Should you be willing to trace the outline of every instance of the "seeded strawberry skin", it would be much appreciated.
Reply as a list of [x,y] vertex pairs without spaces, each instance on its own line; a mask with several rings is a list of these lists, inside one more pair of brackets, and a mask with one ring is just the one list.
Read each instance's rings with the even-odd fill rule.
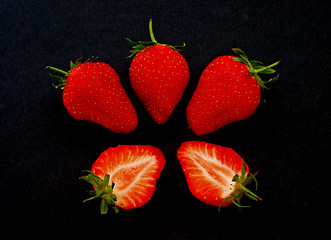
[[187,62],[179,52],[165,45],[160,44],[156,44],[145,49],[138,53],[134,58],[129,69],[130,81],[133,89],[140,100],[143,104],[146,110],[157,123],[164,124],[172,113],[175,107],[179,102],[189,80],[189,70]]
[[191,99],[187,108],[186,113],[189,128],[199,136],[211,133],[228,124],[245,119],[252,115],[256,110],[260,102],[261,88],[255,78],[251,76],[246,65],[233,59],[235,56],[222,56],[215,59],[206,67],[201,76],[197,87]]
[[85,120],[97,123],[115,132],[127,134],[133,131],[138,124],[136,112],[125,91],[115,70],[105,63],[99,62],[96,63],[88,62],[79,65],[70,71],[67,79],[67,83],[63,91],[63,102],[70,115],[76,119],[81,120]]

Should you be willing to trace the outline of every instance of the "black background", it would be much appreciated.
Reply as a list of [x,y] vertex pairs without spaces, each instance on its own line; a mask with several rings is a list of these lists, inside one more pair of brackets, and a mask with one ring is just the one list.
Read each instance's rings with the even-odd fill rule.
[[[330,135],[330,2],[326,1],[194,1],[148,1],[71,1],[11,1],[1,0],[0,5],[1,24],[0,29],[0,76],[1,190],[1,235],[11,234],[9,239],[29,237],[71,239],[211,239],[314,239],[327,232],[330,221],[330,170],[330,140],[326,140]],[[199,137],[188,129],[185,116],[185,109],[204,69],[215,57],[231,54],[232,47],[238,47],[244,50],[250,58],[269,64],[282,59],[277,69],[280,75],[279,80],[266,95],[266,103],[260,105],[256,113],[246,120],[226,126],[211,134]],[[129,135],[119,135],[93,123],[74,120],[67,112],[62,103],[61,91],[54,89],[45,66],[50,65],[68,70],[69,60],[97,56],[116,70],[128,95],[137,111],[139,123],[137,129]],[[149,202],[141,208],[101,216],[99,212],[99,200],[83,203],[91,187],[80,179],[82,169],[90,169],[92,164],[105,149],[119,144],[149,144],[160,148],[165,156],[167,163],[158,181],[155,193]],[[259,188],[257,192],[264,200],[257,203],[242,200],[247,204],[251,204],[252,208],[239,211],[233,206],[225,207],[220,214],[216,208],[198,201],[190,193],[175,153],[183,141],[200,140],[232,148],[245,159],[253,172],[258,171]],[[179,45],[185,42],[186,46],[182,53],[190,67],[190,80],[181,100],[166,124],[159,125],[152,121],[135,95],[129,83],[128,70],[132,59],[128,59],[130,46],[126,41],[126,36],[136,41],[149,39],[148,22],[153,17],[153,28],[157,42]]]

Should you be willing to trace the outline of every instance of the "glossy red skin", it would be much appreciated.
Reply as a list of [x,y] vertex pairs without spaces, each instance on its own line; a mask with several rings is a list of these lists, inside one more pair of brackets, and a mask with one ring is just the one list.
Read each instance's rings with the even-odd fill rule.
[[117,133],[131,133],[136,127],[138,122],[136,112],[123,87],[117,74],[113,68],[106,64],[101,62],[94,63],[88,62],[79,65],[71,70],[68,76],[66,85],[63,92],[63,101],[64,105],[72,117],[79,120],[87,120],[101,125]]
[[119,145],[116,147],[112,147],[103,152],[100,156],[94,163],[91,170],[93,172],[98,176],[103,179],[106,174],[110,174],[110,182],[115,182],[113,192],[117,198],[116,206],[126,209],[130,209],[140,207],[149,201],[155,190],[156,182],[165,164],[165,159],[162,152],[158,148],[148,145]]
[[[193,141],[185,141],[178,150],[177,155],[184,173],[190,190],[193,196],[194,196],[201,201],[210,205],[219,206],[225,207],[232,203],[232,200],[222,203],[223,200],[228,197],[232,190],[228,183],[235,183],[231,181],[235,174],[241,175],[243,160],[233,149],[205,142]],[[194,158],[191,156],[196,156],[193,151],[197,151],[207,155],[210,158],[215,159],[215,162],[204,161],[203,157]],[[246,171],[248,174],[249,170],[247,164],[246,165]],[[204,171],[201,170],[200,166],[204,167]],[[218,170],[222,174],[217,174]],[[208,177],[204,176],[207,172]],[[210,181],[212,178],[214,182]]]
[[129,70],[130,80],[132,87],[138,97],[153,120],[160,124],[164,124],[172,113],[175,107],[179,102],[187,84],[189,79],[189,69],[186,61],[182,55],[177,51],[167,46],[160,44],[156,44],[141,51],[134,57]]
[[190,129],[199,136],[211,133],[228,124],[245,119],[252,115],[256,110],[260,102],[261,92],[261,88],[256,79],[250,75],[249,71],[246,65],[234,60],[234,56],[222,56],[215,59],[206,67],[201,76],[197,87],[192,97],[186,110],[187,121]]

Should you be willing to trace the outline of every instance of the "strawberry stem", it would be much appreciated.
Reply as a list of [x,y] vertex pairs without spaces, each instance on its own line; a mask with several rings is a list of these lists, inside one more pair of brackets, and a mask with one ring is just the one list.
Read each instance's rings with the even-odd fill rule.
[[255,70],[256,73],[258,73],[270,68],[271,68],[278,65],[280,62],[281,61],[278,61],[274,63],[263,68]]
[[[130,54],[131,53],[128,57],[129,58],[143,50],[154,45],[159,44],[156,40],[153,32],[152,25],[152,19],[150,19],[149,24],[149,30],[151,41],[146,42],[142,41],[138,41],[138,43],[135,42],[128,38],[127,39],[127,40],[132,47],[133,49],[130,50]],[[177,51],[181,51],[181,49],[185,47],[185,43],[182,44],[184,45],[174,46],[166,44],[160,44],[167,46]]]
[[149,24],[149,31],[152,42],[157,43],[156,39],[155,39],[152,27],[152,19],[150,19]]

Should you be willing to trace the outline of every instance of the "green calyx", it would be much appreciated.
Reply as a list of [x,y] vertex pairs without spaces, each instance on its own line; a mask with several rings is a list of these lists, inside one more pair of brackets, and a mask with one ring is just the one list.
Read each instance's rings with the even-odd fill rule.
[[99,57],[92,57],[83,62],[82,63],[82,58],[80,58],[74,62],[72,61],[70,61],[70,69],[69,71],[65,71],[51,66],[47,66],[46,69],[49,69],[62,75],[60,76],[49,73],[50,77],[58,82],[58,85],[53,84],[54,87],[58,89],[59,88],[63,90],[67,82],[67,78],[70,71],[71,70],[77,66],[83,63],[91,62],[95,62],[98,58]]
[[251,76],[255,77],[255,78],[262,88],[263,89],[268,89],[267,84],[277,81],[279,79],[279,75],[276,76],[267,81],[263,81],[259,75],[260,74],[266,74],[271,75],[269,74],[273,74],[277,71],[276,70],[272,68],[276,66],[281,62],[279,61],[267,66],[262,65],[264,64],[259,61],[253,60],[248,60],[247,56],[241,49],[237,48],[233,48],[234,53],[238,55],[240,57],[234,57],[233,59],[238,61],[248,66],[249,71]]
[[[152,27],[152,19],[150,19],[149,24],[149,31],[151,39],[151,41],[147,41],[147,42],[140,41],[137,43],[127,38],[127,40],[131,45],[134,48],[130,51],[131,55],[127,57],[129,58],[141,51],[149,47],[160,43],[157,42],[154,36],[153,30]],[[185,47],[185,43],[182,44],[184,45],[174,46],[166,44],[161,44],[167,46],[177,51],[180,51]]]
[[218,209],[220,212],[220,209],[223,203],[232,200],[232,203],[236,205],[237,207],[242,208],[246,208],[251,206],[244,206],[240,204],[240,200],[244,195],[255,201],[262,200],[261,198],[245,187],[247,185],[253,181],[254,179],[256,187],[256,190],[258,185],[257,181],[255,177],[257,173],[253,174],[249,173],[247,173],[246,168],[246,164],[243,160],[243,164],[240,177],[237,173],[232,179],[235,183],[234,188],[231,194],[226,198],[222,201]]
[[92,184],[95,188],[95,190],[90,192],[93,196],[85,200],[84,201],[84,202],[99,198],[101,198],[102,199],[100,209],[100,213],[105,215],[108,211],[109,207],[113,208],[116,214],[117,212],[118,214],[119,210],[115,204],[116,200],[117,200],[116,197],[113,193],[114,186],[115,184],[113,182],[110,186],[109,183],[110,177],[107,173],[104,178],[105,179],[102,179],[94,174],[93,172],[87,170],[83,172],[88,172],[89,174],[85,176],[80,177],[80,179],[84,180]]

